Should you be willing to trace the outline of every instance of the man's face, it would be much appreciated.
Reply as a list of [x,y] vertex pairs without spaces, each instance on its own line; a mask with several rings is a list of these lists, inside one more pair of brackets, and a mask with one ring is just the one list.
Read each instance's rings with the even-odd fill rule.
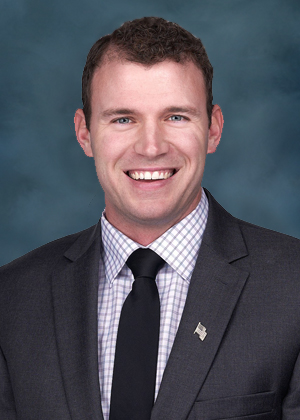
[[131,228],[138,227],[160,229],[161,233],[190,213],[197,205],[201,196],[201,182],[203,174],[206,154],[214,152],[220,139],[222,124],[222,115],[219,107],[215,105],[210,129],[206,108],[206,96],[203,76],[200,70],[191,62],[184,64],[167,61],[148,67],[138,64],[116,60],[105,63],[95,72],[92,83],[90,132],[86,129],[84,116],[81,110],[76,113],[75,122],[78,139],[86,154],[94,157],[97,174],[105,194],[106,210],[106,217],[114,226],[125,233]]

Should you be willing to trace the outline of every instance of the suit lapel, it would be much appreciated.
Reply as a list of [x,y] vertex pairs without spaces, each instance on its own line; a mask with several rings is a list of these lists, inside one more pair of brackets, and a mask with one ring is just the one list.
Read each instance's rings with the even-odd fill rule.
[[65,254],[64,259],[58,266],[53,274],[52,288],[53,292],[54,317],[58,352],[66,395],[72,420],[81,420],[88,419],[103,420],[101,408],[99,385],[98,364],[97,313],[98,279],[98,273],[100,250],[100,227],[96,225],[96,228],[85,231]]
[[[208,193],[210,205],[209,218],[196,265],[191,281],[187,298],[181,321],[165,371],[158,396],[152,412],[151,420],[181,420],[186,419],[203,384],[218,350],[234,309],[248,276],[248,272],[235,267],[233,262],[247,256],[247,251],[238,225],[234,218],[218,205]],[[199,322],[206,327],[207,336],[202,342],[194,332]]]

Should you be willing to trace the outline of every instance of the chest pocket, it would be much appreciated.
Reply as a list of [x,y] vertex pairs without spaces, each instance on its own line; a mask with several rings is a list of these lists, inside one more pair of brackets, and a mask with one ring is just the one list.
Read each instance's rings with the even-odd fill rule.
[[263,393],[253,394],[226,398],[198,401],[195,404],[195,411],[196,415],[195,420],[248,420],[270,420],[274,419],[274,400],[275,392],[265,392]]

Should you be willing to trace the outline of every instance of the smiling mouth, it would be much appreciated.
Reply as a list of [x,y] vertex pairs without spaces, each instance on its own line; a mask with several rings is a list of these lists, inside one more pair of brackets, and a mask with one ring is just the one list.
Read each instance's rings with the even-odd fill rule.
[[167,179],[171,177],[177,172],[176,169],[167,169],[169,170],[148,171],[131,170],[126,172],[127,175],[131,178],[135,180],[152,181],[163,180]]

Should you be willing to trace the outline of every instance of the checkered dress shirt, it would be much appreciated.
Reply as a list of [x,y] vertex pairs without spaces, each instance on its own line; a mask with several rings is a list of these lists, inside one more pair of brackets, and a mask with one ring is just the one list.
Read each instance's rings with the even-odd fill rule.
[[[157,396],[162,378],[180,321],[188,290],[190,281],[197,257],[206,225],[208,212],[208,201],[202,189],[201,199],[196,209],[177,224],[172,227],[148,246],[167,262],[158,273],[156,279],[160,300],[160,332],[155,397]],[[143,246],[130,239],[115,228],[108,222],[103,212],[101,221],[103,250],[100,260],[99,279],[98,312],[99,371],[102,409],[105,420],[109,420],[110,401],[115,351],[119,319],[123,303],[131,290],[134,279],[131,271],[125,263],[133,251]]]

